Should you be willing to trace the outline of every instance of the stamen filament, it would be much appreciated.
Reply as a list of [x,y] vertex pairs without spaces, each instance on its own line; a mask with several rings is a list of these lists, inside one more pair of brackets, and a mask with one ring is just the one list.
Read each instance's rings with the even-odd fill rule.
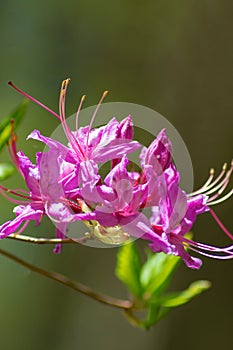
[[226,200],[231,197],[233,193],[233,188],[231,191],[224,196],[219,199],[215,201],[213,201],[207,202],[208,206],[210,206],[218,204]]
[[74,136],[67,124],[65,114],[65,107],[66,93],[68,85],[70,81],[69,77],[68,79],[64,80],[62,83],[60,95],[59,104],[59,108],[60,116],[63,128],[63,129],[68,140],[69,141],[76,152],[80,159],[85,159],[84,154],[82,149],[78,142],[78,141]]
[[8,193],[10,193],[17,196],[23,198],[32,200],[30,199],[33,199],[29,196],[23,195],[13,190],[11,190],[1,185],[0,186],[0,190],[2,190]]
[[206,182],[201,188],[204,188],[208,186],[212,181],[214,177],[215,172],[214,168],[211,168],[210,171],[210,175]]
[[5,197],[9,202],[20,205],[26,205],[24,204],[28,202],[25,200],[20,200],[14,199],[6,194],[0,187],[0,192],[4,198]]
[[28,225],[30,221],[31,220],[26,220],[24,224],[22,226],[18,231],[14,233],[15,236],[20,235],[23,231],[24,233],[24,231]]
[[24,178],[24,175],[21,169],[18,155],[17,154],[17,148],[16,146],[17,136],[14,132],[14,128],[15,120],[13,119],[12,118],[10,126],[11,130],[9,142],[8,140],[7,145],[8,152],[12,161],[16,168],[23,178]]
[[203,250],[217,252],[228,252],[233,250],[233,245],[231,245],[226,247],[220,248],[222,247],[216,247],[193,241],[183,237],[182,242],[186,244],[188,246],[190,246],[202,249]]
[[233,257],[233,252],[232,254],[228,253],[228,255],[214,255],[203,252],[190,246],[188,246],[188,250],[189,249],[195,252],[196,252],[201,255],[212,258],[217,259],[225,260],[232,259]]
[[[208,183],[210,178],[207,181],[208,185],[206,187],[206,184],[200,188],[200,189],[196,191],[191,193],[191,197],[192,196],[199,194],[204,193],[209,190],[217,184],[224,175],[226,171],[227,167],[227,163],[224,163],[222,170],[218,177],[212,182]],[[214,174],[214,169],[210,169],[212,170],[212,174],[210,175]]]
[[86,95],[83,95],[81,98],[78,109],[76,115],[76,130],[75,128],[76,132],[76,137],[78,134],[78,125],[79,115],[83,104],[86,98]]
[[89,125],[89,130],[87,135],[86,148],[86,154],[88,151],[88,145],[90,132],[92,128],[95,118],[100,107],[103,101],[108,94],[110,92],[106,90],[107,91],[104,91],[100,100],[94,112]]
[[191,197],[198,194],[202,193],[205,188],[211,183],[214,177],[215,172],[214,168],[211,168],[210,171],[210,175],[205,184],[202,186],[197,190],[189,194],[188,193],[188,197]]
[[[192,196],[194,196],[198,194],[204,193],[209,190],[219,182],[224,175],[226,171],[227,167],[227,163],[224,163],[222,169],[221,173],[218,176],[212,183],[210,182],[209,181],[212,175],[214,175],[214,169],[211,169],[211,174],[209,178],[205,184],[198,190],[189,194]],[[207,186],[205,185],[208,184]]]
[[208,199],[207,203],[212,201],[219,197],[225,189],[227,186],[229,182],[228,180],[217,193]]
[[9,81],[8,84],[21,94],[27,98],[40,106],[56,117],[60,120],[60,116],[55,112],[48,107],[46,106],[38,100],[34,98],[20,89],[14,85],[12,81]]
[[226,228],[215,213],[211,208],[210,210],[209,210],[211,214],[219,226],[226,235],[233,240],[233,236]]
[[217,192],[220,194],[222,193],[228,184],[230,179],[230,176],[231,172],[227,173],[226,177],[217,185],[210,190],[204,193],[207,195],[208,195],[215,192],[220,188],[221,189]]

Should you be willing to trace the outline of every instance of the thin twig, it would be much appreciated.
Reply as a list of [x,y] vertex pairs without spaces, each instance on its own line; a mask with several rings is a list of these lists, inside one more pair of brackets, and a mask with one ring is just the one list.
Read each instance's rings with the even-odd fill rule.
[[103,294],[97,293],[92,290],[88,287],[80,283],[72,281],[66,276],[56,272],[50,271],[45,270],[41,268],[31,264],[12,254],[0,248],[0,254],[12,260],[30,270],[46,277],[62,284],[93,299],[99,302],[107,305],[125,310],[131,309],[133,307],[133,303],[129,300],[124,300],[116,298],[111,297]]
[[71,238],[60,239],[58,238],[38,238],[30,236],[27,236],[19,234],[10,234],[10,235],[6,237],[6,238],[20,241],[29,243],[40,244],[61,244],[59,243],[66,244],[77,243],[81,244],[86,242],[90,238],[86,236],[78,238],[71,239]]

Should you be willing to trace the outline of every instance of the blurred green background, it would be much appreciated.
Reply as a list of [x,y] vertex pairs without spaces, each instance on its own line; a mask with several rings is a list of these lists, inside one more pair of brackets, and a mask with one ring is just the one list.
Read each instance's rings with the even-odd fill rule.
[[[101,1],[54,1],[2,0],[0,4],[0,113],[3,117],[13,110],[22,98],[6,84],[10,79],[56,111],[61,80],[69,76],[73,79],[68,98],[67,115],[74,112],[80,97],[84,92],[88,96],[86,105],[95,104],[104,88],[111,91],[107,101],[123,101],[141,104],[156,110],[166,117],[179,131],[191,154],[195,176],[195,188],[205,182],[210,166],[220,169],[223,162],[232,160],[233,97],[233,39],[233,3],[229,0],[205,0],[201,1],[183,0],[170,1],[166,0],[140,1],[135,0]],[[233,311],[232,292],[233,282],[231,261],[226,262],[204,259],[204,267],[199,271],[191,271],[182,265],[174,280],[173,288],[185,288],[192,280],[205,278],[212,281],[213,288],[189,304],[172,312],[153,329],[147,332],[132,328],[117,310],[103,306],[51,281],[31,273],[0,256],[0,338],[1,350],[31,349],[35,350],[112,349],[176,350],[217,349],[229,346],[232,342]],[[125,296],[125,290],[113,276],[116,249],[98,249],[75,246],[65,246],[62,255],[56,257],[52,252],[52,247],[33,246],[5,240],[1,242],[1,246],[38,265],[62,272],[99,290],[117,296]],[[29,110],[19,129],[19,145],[29,156],[39,150],[41,145],[25,141],[26,136],[36,127],[48,136],[58,124],[54,117],[30,102]],[[207,213],[195,226],[196,240],[222,245],[230,243]],[[228,228],[232,228],[232,200],[215,208],[218,214]],[[1,223],[12,217],[12,205],[1,198]],[[46,221],[36,232],[44,237],[51,228]],[[5,183],[12,187],[18,187],[20,180],[18,175]],[[1,155],[1,160],[8,160],[6,152]],[[26,233],[35,232],[32,224]]]

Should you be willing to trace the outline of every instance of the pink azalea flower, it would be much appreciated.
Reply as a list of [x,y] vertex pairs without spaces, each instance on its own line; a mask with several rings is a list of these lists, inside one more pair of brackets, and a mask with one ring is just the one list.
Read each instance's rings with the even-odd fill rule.
[[66,122],[65,109],[66,92],[70,79],[67,79],[62,82],[59,104],[59,115],[54,112],[37,100],[19,89],[11,82],[9,84],[26,97],[33,101],[57,117],[61,121],[63,129],[69,142],[67,147],[55,140],[41,135],[38,130],[34,130],[28,137],[28,139],[32,138],[44,142],[48,147],[58,149],[64,160],[65,160],[74,164],[88,160],[93,160],[97,163],[103,163],[109,160],[120,158],[124,155],[137,150],[141,145],[136,141],[132,141],[132,119],[130,115],[119,123],[114,117],[108,124],[101,127],[92,129],[92,126],[100,106],[108,92],[106,90],[102,96],[91,119],[89,127],[78,128],[78,123],[79,115],[85,96],[82,97],[76,116],[76,131],[72,132]]
[[[24,222],[23,229],[25,229],[30,220],[36,221],[37,226],[41,221],[43,216],[46,215],[56,222],[56,228],[57,238],[64,238],[64,234],[66,227],[73,219],[73,212],[69,208],[67,200],[62,201],[65,196],[62,185],[59,180],[62,175],[60,172],[61,168],[59,163],[62,161],[59,157],[59,152],[55,149],[53,149],[48,152],[42,153],[37,153],[37,165],[32,164],[30,160],[21,151],[17,153],[19,167],[22,174],[28,187],[29,191],[17,190],[9,190],[1,185],[1,190],[11,194],[19,198],[20,199],[14,199],[5,194],[9,200],[20,205],[14,208],[14,212],[16,215],[15,219],[8,221],[0,226],[0,240],[11,234],[16,232]],[[58,244],[55,249],[56,253],[60,251],[62,245]]]
[[138,238],[143,237],[145,239],[152,240],[156,243],[159,250],[167,252],[171,250],[165,239],[153,231],[148,218],[140,211],[145,205],[148,194],[148,185],[146,181],[143,183],[138,183],[135,179],[135,173],[128,172],[126,167],[129,163],[128,159],[125,156],[110,172],[106,177],[103,184],[93,186],[92,187],[88,181],[80,191],[80,194],[87,204],[94,209],[92,213],[92,219],[98,222],[102,228],[107,227],[115,227],[117,231],[119,228],[130,236]]
[[[126,155],[140,147],[139,143],[133,140],[133,128],[131,115],[119,122],[114,118],[106,125],[99,128],[91,128],[99,108],[107,93],[104,93],[91,119],[89,127],[78,128],[78,120],[84,97],[81,100],[76,117],[76,129],[73,133],[66,123],[65,110],[66,89],[69,83],[69,78],[62,82],[59,106],[59,115],[49,109],[40,102],[23,92],[10,83],[15,89],[47,110],[60,120],[68,140],[67,146],[40,134],[39,130],[34,130],[28,137],[44,142],[51,150],[46,153],[37,155],[37,165],[33,165],[22,152],[16,155],[14,142],[12,142],[11,155],[16,166],[24,177],[30,192],[26,194],[22,192],[6,190],[3,186],[1,189],[26,200],[26,204],[15,200],[21,206],[15,207],[16,218],[0,226],[0,237],[5,237],[19,228],[24,221],[25,226],[29,220],[34,220],[39,223],[43,215],[48,215],[57,225],[57,237],[64,238],[68,224],[77,220],[89,220],[89,225],[94,235],[105,242],[121,243],[130,237],[142,238],[149,241],[150,248],[156,252],[162,251],[169,254],[179,255],[189,267],[197,269],[201,266],[201,260],[190,255],[186,249],[192,250],[206,256],[222,259],[228,259],[233,258],[233,246],[221,248],[193,241],[185,236],[191,229],[198,215],[209,211],[223,231],[233,240],[232,235],[223,225],[211,208],[212,205],[218,204],[232,195],[232,190],[224,196],[220,196],[228,184],[233,166],[226,173],[226,166],[217,178],[213,180],[214,175],[212,170],[210,177],[202,188],[190,194],[186,194],[179,186],[179,174],[172,162],[172,146],[164,128],[148,148],[143,148],[140,156],[142,169],[140,173],[128,171],[127,166],[129,162]],[[112,169],[102,182],[99,172],[99,163],[103,163],[112,160]],[[141,210],[152,207],[152,216],[150,221]],[[60,251],[61,246],[57,246],[55,252]]]
[[[233,240],[233,237],[222,224],[210,207],[212,205],[217,204],[230,197],[232,191],[222,198],[218,198],[227,185],[233,168],[233,164],[227,173],[224,179],[220,182],[225,172],[226,168],[216,180],[211,183],[212,178],[199,190],[187,195],[179,187],[179,174],[172,164],[165,172],[165,177],[167,185],[165,190],[166,194],[160,194],[160,202],[158,207],[154,207],[151,222],[154,231],[159,234],[164,235],[169,243],[173,254],[178,255],[183,259],[187,266],[196,269],[200,268],[202,262],[200,259],[192,257],[185,248],[195,251],[203,255],[215,258],[224,259],[228,259],[233,258],[233,246],[221,248],[196,242],[184,236],[190,231],[196,219],[197,215],[210,211],[224,232]],[[150,245],[152,250],[157,251],[157,245],[153,241]],[[208,196],[218,190],[218,192],[211,197]],[[163,193],[165,187],[160,186]]]

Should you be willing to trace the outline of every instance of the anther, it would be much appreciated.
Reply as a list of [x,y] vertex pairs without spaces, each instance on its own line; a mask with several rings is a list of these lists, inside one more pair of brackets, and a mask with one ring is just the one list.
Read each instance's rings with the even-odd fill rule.
[[67,89],[67,87],[71,80],[72,79],[68,78],[64,80],[63,80],[62,84],[62,88],[63,90]]
[[214,175],[215,174],[215,170],[216,169],[212,168],[210,170],[210,175]]
[[225,172],[227,168],[227,163],[224,163],[223,167],[222,168],[223,171]]

